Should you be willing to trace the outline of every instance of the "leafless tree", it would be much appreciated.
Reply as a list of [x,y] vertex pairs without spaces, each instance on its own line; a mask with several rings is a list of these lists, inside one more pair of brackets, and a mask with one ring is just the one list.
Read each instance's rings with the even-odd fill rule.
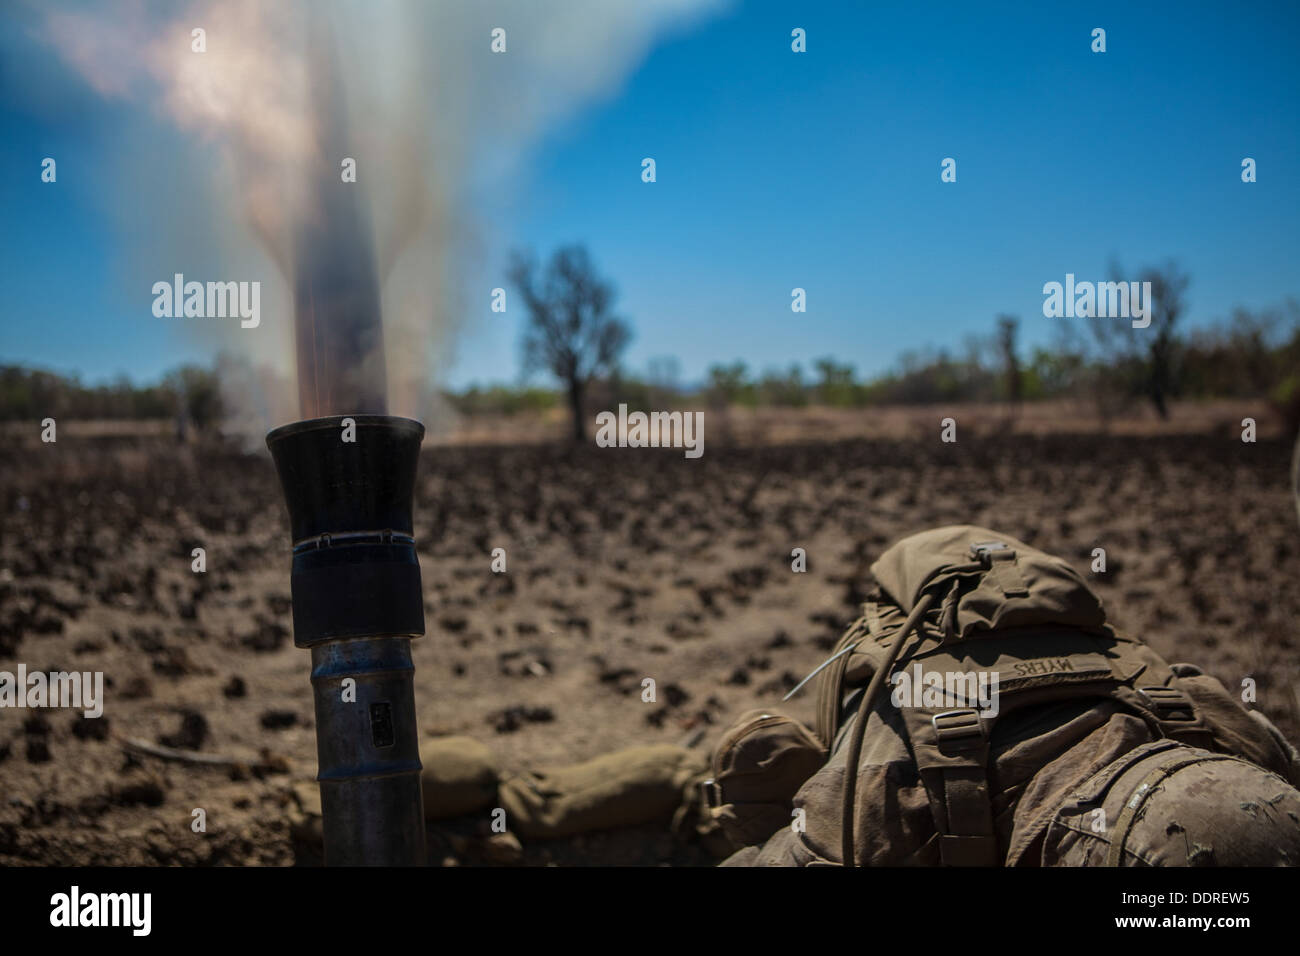
[[613,368],[632,336],[628,325],[610,312],[615,293],[611,284],[597,276],[585,246],[573,244],[556,250],[543,271],[532,254],[516,253],[508,269],[508,277],[522,298],[530,318],[523,339],[523,360],[525,372],[548,370],[565,385],[572,416],[574,441],[583,442],[586,437],[584,402],[587,389],[593,378]]
[[1006,398],[1009,406],[1008,417],[1008,427],[1013,423],[1018,414],[1022,397],[1023,383],[1022,373],[1016,347],[1019,319],[1009,315],[999,315],[997,319],[998,325],[997,339],[998,351],[1005,379]]
[[[1178,391],[1177,355],[1179,343],[1175,328],[1186,312],[1185,293],[1191,279],[1171,262],[1162,267],[1148,267],[1138,277],[1139,282],[1150,282],[1150,324],[1144,328],[1134,328],[1130,322],[1118,321],[1112,317],[1092,317],[1089,322],[1105,359],[1115,365],[1117,369],[1131,368],[1135,376],[1132,386],[1149,399],[1162,419],[1169,418],[1168,401]],[[1111,266],[1112,281],[1123,281],[1120,268]]]

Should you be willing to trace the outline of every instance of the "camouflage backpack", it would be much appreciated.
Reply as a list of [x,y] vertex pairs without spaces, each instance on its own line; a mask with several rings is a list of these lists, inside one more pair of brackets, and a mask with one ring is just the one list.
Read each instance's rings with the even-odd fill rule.
[[[808,832],[800,837],[813,864],[889,862],[996,865],[1005,862],[1011,815],[1034,773],[1097,728],[1097,704],[1142,720],[1153,737],[1241,757],[1296,782],[1296,772],[1283,745],[1213,678],[1169,665],[1149,647],[1108,627],[1100,600],[1068,564],[999,532],[972,526],[953,526],[920,533],[894,544],[871,568],[879,587],[839,641],[819,677],[816,733],[831,755],[829,762],[809,778],[793,803],[807,807]],[[855,802],[863,743],[870,741],[866,800]],[[854,840],[855,829],[890,847],[882,859]]]

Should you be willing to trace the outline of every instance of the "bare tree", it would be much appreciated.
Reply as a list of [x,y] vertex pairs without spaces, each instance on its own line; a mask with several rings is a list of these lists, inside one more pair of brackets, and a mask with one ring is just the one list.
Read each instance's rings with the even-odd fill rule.
[[[1144,328],[1133,328],[1130,322],[1117,322],[1115,318],[1095,317],[1089,319],[1092,329],[1106,359],[1118,366],[1133,368],[1136,379],[1132,386],[1150,400],[1162,419],[1168,419],[1168,401],[1178,390],[1177,355],[1179,342],[1175,330],[1186,309],[1184,294],[1191,279],[1171,262],[1162,267],[1149,267],[1140,274],[1139,281],[1150,283],[1150,297],[1147,306],[1150,311],[1150,324]],[[1122,281],[1119,267],[1111,266],[1112,280]]]
[[997,319],[998,325],[997,339],[998,351],[1005,378],[1006,399],[1010,406],[1009,417],[1013,421],[1018,412],[1022,396],[1022,373],[1016,347],[1019,319],[1009,315],[999,315]]
[[1175,368],[1177,344],[1174,327],[1185,312],[1184,292],[1191,280],[1171,263],[1165,270],[1148,269],[1140,276],[1140,280],[1152,282],[1150,303],[1152,323],[1147,331],[1156,330],[1148,344],[1147,355],[1148,360],[1147,393],[1162,418],[1168,418],[1167,397],[1178,391]]
[[587,387],[595,376],[612,369],[631,338],[630,326],[610,312],[615,290],[612,285],[597,276],[585,246],[572,244],[556,250],[543,272],[532,254],[515,253],[508,270],[508,279],[517,289],[529,313],[529,323],[523,338],[523,361],[525,373],[545,369],[565,384],[572,416],[574,441],[583,442],[586,437],[584,403]]

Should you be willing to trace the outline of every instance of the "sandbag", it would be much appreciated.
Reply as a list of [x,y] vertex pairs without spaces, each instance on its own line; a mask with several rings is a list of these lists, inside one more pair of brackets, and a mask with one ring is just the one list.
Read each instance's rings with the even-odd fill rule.
[[684,808],[693,806],[699,783],[707,776],[708,766],[702,755],[681,747],[666,744],[633,747],[610,753],[577,765],[520,773],[502,782],[499,789],[500,806],[506,810],[506,827],[526,838],[553,839],[596,830],[671,820]]
[[496,806],[499,777],[497,764],[489,748],[475,739],[462,736],[447,736],[426,741],[420,748],[420,757],[423,767],[421,775],[425,820],[452,818]]

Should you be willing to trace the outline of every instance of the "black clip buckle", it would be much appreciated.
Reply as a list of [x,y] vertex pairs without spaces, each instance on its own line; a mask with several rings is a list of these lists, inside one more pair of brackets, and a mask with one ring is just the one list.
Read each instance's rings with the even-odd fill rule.
[[938,713],[932,716],[931,721],[940,745],[950,744],[978,737],[981,743],[984,737],[984,731],[982,722],[977,711],[970,708],[962,708]]
[[1138,692],[1150,703],[1158,719],[1165,721],[1194,722],[1196,717],[1192,702],[1185,692],[1177,688],[1160,686],[1139,687]]

